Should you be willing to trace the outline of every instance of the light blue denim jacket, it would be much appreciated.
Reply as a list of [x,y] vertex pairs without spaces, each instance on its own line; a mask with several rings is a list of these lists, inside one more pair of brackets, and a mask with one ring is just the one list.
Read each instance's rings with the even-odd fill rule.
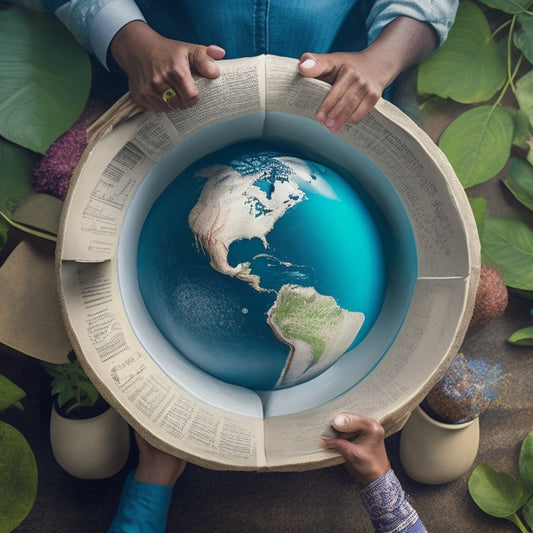
[[383,27],[399,16],[405,16],[426,22],[434,28],[440,43],[444,41],[454,20],[459,0],[208,0],[155,1],[148,0],[43,0],[48,8],[52,10],[82,44],[106,66],[109,43],[118,30],[132,20],[144,20],[156,31],[169,38],[205,45],[216,44],[226,49],[226,59],[258,55],[265,53],[298,58],[305,52],[322,53],[338,51],[357,51],[363,49],[378,36]]

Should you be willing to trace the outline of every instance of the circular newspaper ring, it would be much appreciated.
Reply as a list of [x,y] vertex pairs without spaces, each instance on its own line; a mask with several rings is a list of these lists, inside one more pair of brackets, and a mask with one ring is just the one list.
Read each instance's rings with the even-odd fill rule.
[[[320,448],[319,440],[339,411],[354,411],[380,420],[388,435],[400,429],[410,414],[446,370],[459,348],[470,321],[480,269],[479,244],[474,220],[463,189],[445,156],[424,132],[392,104],[381,100],[362,122],[332,134],[313,118],[330,85],[298,75],[298,61],[271,55],[220,62],[221,76],[215,80],[198,80],[201,101],[193,108],[156,114],[141,111],[132,116],[129,96],[119,102],[100,120],[73,178],[63,211],[57,249],[58,284],[66,327],[79,360],[101,393],[138,432],[158,448],[204,467],[227,470],[307,470],[340,463],[343,458]],[[238,142],[274,139],[299,143],[319,161],[331,161],[358,176],[359,184],[379,205],[390,232],[390,246],[398,252],[398,261],[390,262],[391,276],[381,314],[364,340],[316,378],[290,388],[260,393],[220,381],[195,367],[162,335],[147,311],[139,291],[136,268],[137,246],[143,223],[154,202],[184,169],[207,154]],[[414,242],[415,255],[403,253]]]

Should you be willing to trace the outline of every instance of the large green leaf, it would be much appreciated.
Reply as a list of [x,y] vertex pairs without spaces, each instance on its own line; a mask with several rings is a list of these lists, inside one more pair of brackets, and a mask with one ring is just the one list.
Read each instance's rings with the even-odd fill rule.
[[515,133],[513,141],[513,145],[514,145],[522,149],[528,149],[528,144],[532,137],[531,126],[528,118],[525,112],[518,109],[514,111]]
[[487,181],[500,171],[508,160],[514,136],[514,122],[511,114],[502,107],[487,106],[476,107],[467,111],[454,120],[443,133],[439,141],[439,146],[447,156],[462,184],[466,188]]
[[529,209],[533,211],[533,166],[521,159],[515,158],[511,159],[510,172],[510,177],[502,181],[503,182],[519,202]]
[[81,113],[89,95],[91,74],[90,61],[87,53],[57,19],[51,14],[13,6],[0,12],[0,135],[13,142],[39,153],[45,153],[50,144],[71,126]]
[[533,64],[533,16],[526,14],[521,14],[517,17],[520,24],[520,29],[513,34],[513,41],[515,45],[524,55],[529,62]]
[[531,4],[531,0],[480,0],[480,2],[490,7],[509,13],[514,14],[524,12]]
[[517,81],[516,86],[516,95],[520,108],[527,116],[531,125],[533,126],[533,69]]
[[451,98],[462,103],[476,103],[488,100],[502,87],[507,78],[506,61],[501,49],[493,39],[488,23],[480,8],[470,1],[462,1],[460,5],[455,22],[445,43],[425,60],[421,64],[418,70],[418,92],[438,95],[444,98]]
[[533,232],[520,220],[512,218],[496,218],[486,217],[484,230],[481,240],[483,256],[486,262],[495,266],[503,274],[504,282],[507,286],[522,290],[533,291]]
[[471,475],[468,484],[469,493],[477,505],[486,513],[492,516],[503,518],[508,518],[519,510],[524,504],[527,499],[527,493],[519,482],[506,472],[496,471],[488,463],[480,463],[474,470]]
[[21,399],[26,395],[24,391],[5,376],[0,375],[0,412],[1,412],[14,405],[19,405]]
[[32,507],[36,496],[38,477],[37,465],[32,450],[23,435],[16,429],[0,420],[0,533],[8,533],[14,530],[28,514]]
[[522,479],[529,487],[533,489],[533,431],[531,431],[525,438],[522,443],[520,452],[519,457],[519,467],[520,475]]

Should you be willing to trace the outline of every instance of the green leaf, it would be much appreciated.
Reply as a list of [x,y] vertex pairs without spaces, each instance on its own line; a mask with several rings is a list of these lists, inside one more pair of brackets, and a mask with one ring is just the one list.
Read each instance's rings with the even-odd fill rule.
[[23,398],[26,396],[25,392],[19,387],[6,377],[0,374],[0,412],[1,412],[12,406],[16,404]]
[[511,161],[510,170],[510,177],[502,181],[517,200],[524,206],[533,211],[533,167],[525,161],[514,157]]
[[469,202],[473,213],[479,235],[483,234],[486,213],[487,207],[487,203],[486,199],[481,197],[475,198],[469,198]]
[[520,220],[512,218],[496,218],[486,217],[483,235],[481,237],[482,255],[487,263],[495,266],[503,275],[504,282],[508,287],[529,291],[533,290],[533,232]]
[[0,210],[8,213],[12,212],[21,201],[34,192],[31,185],[32,175],[32,168],[38,157],[35,153],[10,142],[4,140],[0,138]]
[[524,346],[533,346],[533,326],[523,328],[517,331],[510,336],[507,341],[512,344]]
[[99,393],[91,382],[87,381],[88,382],[79,382],[79,388],[84,391],[87,397],[86,401],[84,402],[86,405],[93,406],[99,397]]
[[502,518],[509,518],[521,508],[526,502],[528,495],[521,484],[507,472],[497,471],[492,468],[489,464],[483,462],[478,465],[471,474],[468,484],[468,489],[472,498],[479,507],[486,513],[492,516]]
[[480,0],[480,2],[490,7],[512,14],[520,13],[526,11],[531,4],[531,0]]
[[488,100],[503,86],[507,78],[506,61],[503,51],[492,37],[488,22],[480,8],[470,1],[460,2],[456,19],[444,44],[420,64],[418,72],[418,92],[435,94],[443,98],[450,98],[462,103],[476,103]]
[[522,444],[519,456],[519,467],[520,475],[522,479],[526,484],[529,488],[533,489],[533,431],[531,431],[525,438]]
[[514,111],[515,129],[515,133],[513,141],[513,145],[523,149],[527,149],[528,147],[527,142],[530,141],[533,136],[530,130],[530,125],[528,117],[525,112],[518,109]]
[[69,128],[80,115],[89,95],[91,75],[90,61],[87,53],[56,17],[48,13],[12,6],[0,12],[0,113],[0,135],[13,142],[39,153],[45,153],[50,144]]
[[533,529],[533,499],[530,499],[523,508],[521,512],[523,516],[525,521],[529,527]]
[[14,530],[28,514],[32,507],[36,497],[38,478],[37,466],[32,450],[23,435],[16,429],[8,424],[0,421],[0,533],[8,533]]
[[533,69],[516,81],[516,97],[519,104],[520,108],[527,116],[531,125],[533,126]]
[[520,24],[520,29],[515,32],[513,36],[513,41],[515,45],[524,55],[529,62],[533,64],[533,16],[525,14],[520,14],[517,19]]
[[443,133],[439,141],[439,146],[447,156],[463,186],[467,188],[486,181],[490,179],[502,169],[509,157],[514,135],[514,122],[511,114],[502,107],[494,107],[486,105],[471,109],[462,114],[449,125]]

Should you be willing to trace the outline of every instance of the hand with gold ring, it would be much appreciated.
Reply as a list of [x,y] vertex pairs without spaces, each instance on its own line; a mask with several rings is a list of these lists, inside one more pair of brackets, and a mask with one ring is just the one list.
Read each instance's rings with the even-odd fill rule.
[[166,103],[177,96],[175,91],[171,88],[167,88],[163,93],[162,96],[162,100]]
[[115,34],[110,46],[111,53],[118,64],[127,74],[131,96],[136,103],[154,112],[166,112],[170,109],[188,108],[196,104],[200,96],[195,80],[199,78],[213,79],[219,77],[220,71],[216,61],[225,57],[225,51],[216,45],[204,46],[165,38],[153,30],[143,21],[137,20],[128,23]]

